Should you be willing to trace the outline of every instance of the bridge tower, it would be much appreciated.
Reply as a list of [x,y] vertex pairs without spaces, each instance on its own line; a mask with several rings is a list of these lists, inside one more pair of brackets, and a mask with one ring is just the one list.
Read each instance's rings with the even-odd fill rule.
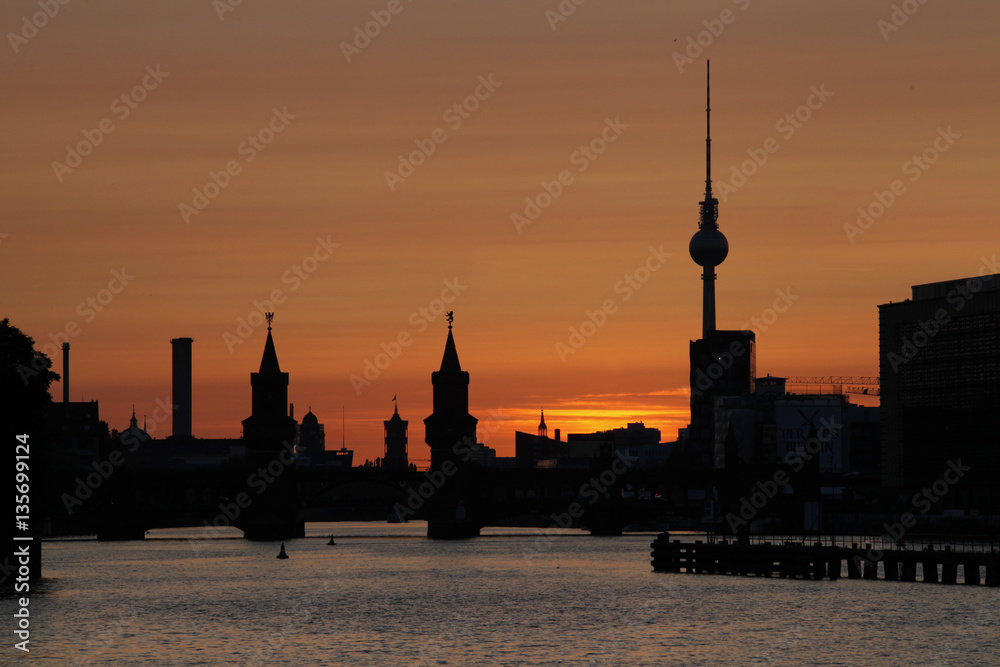
[[474,483],[470,478],[468,462],[476,445],[476,428],[478,420],[468,412],[468,391],[470,375],[461,368],[452,331],[453,313],[448,312],[448,334],[440,369],[432,373],[433,397],[433,413],[425,419],[425,441],[431,449],[431,476],[441,483],[435,483],[437,490],[428,502],[428,538],[462,538],[478,536],[480,527],[474,519],[476,509],[473,505]]
[[286,442],[289,448],[294,441],[296,421],[288,414],[288,395],[289,373],[281,371],[271,331],[271,323],[274,313],[268,313],[268,331],[259,371],[250,373],[252,392],[252,415],[242,421],[244,439],[247,444],[248,454],[278,454]]
[[296,474],[292,460],[297,422],[289,415],[288,404],[289,373],[281,371],[271,331],[274,313],[267,313],[268,331],[259,371],[251,374],[252,400],[252,415],[242,421],[244,440],[250,465],[264,467],[269,471],[278,470],[262,494],[245,510],[234,524],[243,530],[245,539],[262,540],[281,540],[304,536],[304,523],[296,494]]

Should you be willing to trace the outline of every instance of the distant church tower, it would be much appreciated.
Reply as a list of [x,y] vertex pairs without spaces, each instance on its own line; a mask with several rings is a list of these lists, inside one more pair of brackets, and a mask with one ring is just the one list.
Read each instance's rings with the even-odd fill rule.
[[718,228],[718,200],[712,196],[711,181],[710,95],[709,68],[706,62],[706,167],[705,196],[700,205],[699,229],[693,236],[689,245],[689,252],[695,263],[702,267],[703,294],[702,339],[690,341],[690,361],[691,413],[689,463],[705,469],[723,465],[722,444],[716,442],[714,430],[714,403],[718,396],[744,396],[752,393],[755,373],[755,334],[751,331],[725,331],[716,329],[715,286],[715,268],[727,258],[729,248],[727,239]]
[[289,374],[280,370],[271,331],[272,327],[273,313],[267,313],[268,332],[259,371],[251,374],[252,398],[252,415],[243,421],[243,436],[250,452],[279,451],[285,442],[290,444],[294,442],[296,421],[288,414],[288,394]]
[[542,408],[541,413],[541,419],[538,428],[538,437],[547,437],[547,427],[544,418],[544,411]]
[[437,470],[444,461],[458,458],[463,449],[456,450],[456,445],[463,444],[466,451],[475,447],[477,419],[468,412],[468,390],[470,379],[468,372],[462,371],[452,331],[453,314],[448,312],[448,334],[440,370],[432,373],[433,397],[433,413],[425,419],[425,442],[431,447],[431,470]]
[[408,421],[401,419],[398,412],[398,407],[394,405],[394,413],[390,419],[384,421],[384,438],[385,448],[382,467],[391,470],[406,470],[408,466],[407,448],[408,438]]
[[325,432],[324,425],[319,423],[317,417],[311,410],[311,405],[309,410],[303,417],[299,429],[299,441],[298,452],[314,459],[321,459],[325,450]]

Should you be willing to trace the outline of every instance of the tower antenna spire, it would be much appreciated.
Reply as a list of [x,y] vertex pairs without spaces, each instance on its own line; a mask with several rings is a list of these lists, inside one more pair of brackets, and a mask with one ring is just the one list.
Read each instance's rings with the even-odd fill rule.
[[710,126],[710,61],[706,60],[706,200],[712,199],[711,180],[711,149]]
[[701,205],[701,214],[699,224],[700,229],[704,228],[710,230],[718,228],[717,222],[718,214],[718,200],[713,197],[711,183],[711,148],[710,125],[710,62],[706,60],[706,183],[705,198]]

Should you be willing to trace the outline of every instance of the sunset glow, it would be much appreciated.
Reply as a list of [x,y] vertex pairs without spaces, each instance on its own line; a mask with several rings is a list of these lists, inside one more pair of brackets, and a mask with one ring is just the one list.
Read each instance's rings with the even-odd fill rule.
[[[67,3],[28,38],[24,22],[41,10],[35,1],[9,0],[0,9],[7,41],[0,118],[8,131],[0,154],[2,315],[35,340],[61,373],[59,343],[72,345],[71,399],[100,401],[101,417],[119,430],[171,399],[170,338],[193,337],[195,436],[240,437],[240,421],[250,414],[250,372],[258,369],[266,333],[260,312],[275,311],[273,336],[297,419],[310,408],[326,426],[327,448],[352,447],[359,463],[382,454],[382,421],[392,415],[394,395],[409,426],[410,460],[427,459],[422,420],[431,413],[431,373],[440,365],[450,309],[461,366],[471,374],[469,411],[479,419],[479,437],[503,456],[514,456],[514,430],[534,432],[543,408],[550,435],[618,428],[640,420],[671,442],[688,421],[689,341],[700,336],[701,273],[687,253],[704,187],[704,62],[712,60],[713,178],[730,255],[717,272],[718,328],[756,330],[759,374],[878,376],[878,304],[908,298],[911,285],[997,271],[996,187],[1000,98],[996,3],[930,1],[894,23],[892,2],[626,1],[583,3],[570,15],[552,19],[559,2],[409,2],[360,47],[355,39],[387,3],[245,2],[221,12],[211,0]],[[154,437],[170,435],[170,420],[155,426]]]

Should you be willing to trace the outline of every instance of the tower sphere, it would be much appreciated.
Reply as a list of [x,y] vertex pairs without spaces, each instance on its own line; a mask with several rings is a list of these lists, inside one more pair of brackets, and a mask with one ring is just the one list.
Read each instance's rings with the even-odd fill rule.
[[729,248],[727,239],[722,232],[717,229],[701,229],[693,235],[689,245],[689,252],[695,263],[703,267],[718,266],[727,258]]

